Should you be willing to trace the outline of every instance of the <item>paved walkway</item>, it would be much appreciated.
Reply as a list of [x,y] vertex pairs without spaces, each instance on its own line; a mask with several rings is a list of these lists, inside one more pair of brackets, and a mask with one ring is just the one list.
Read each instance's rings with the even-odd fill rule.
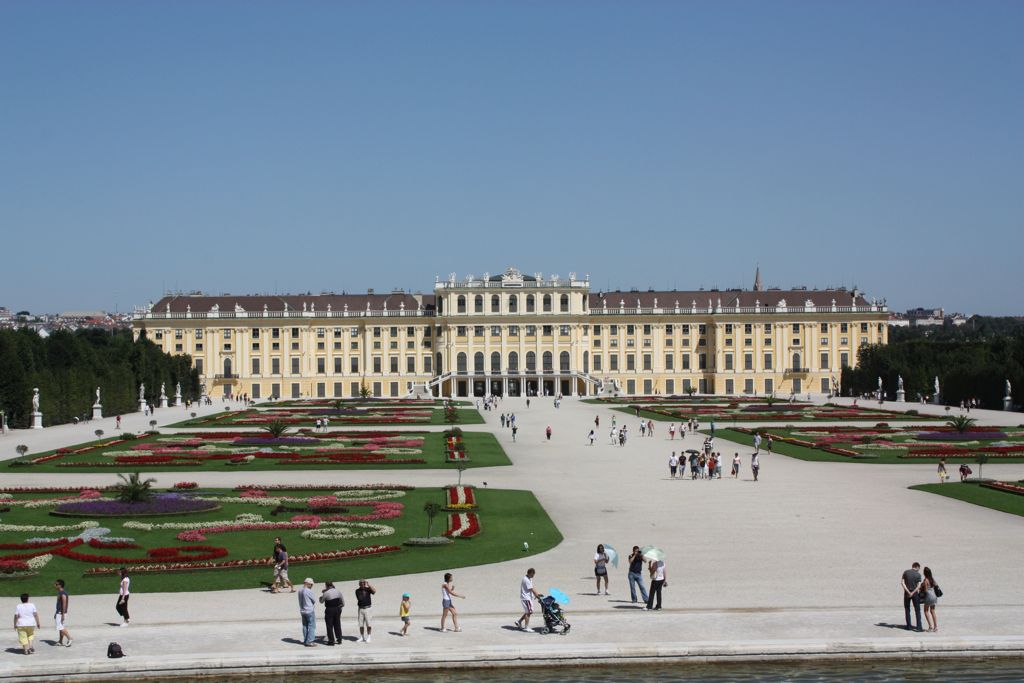
[[[26,680],[28,676],[173,670],[197,666],[266,672],[303,666],[437,665],[462,659],[468,664],[545,663],[551,660],[596,661],[611,657],[703,659],[772,656],[992,652],[1024,654],[1024,633],[1017,622],[1024,595],[1017,564],[1024,551],[1021,518],[906,489],[910,484],[935,481],[933,464],[810,463],[775,455],[762,457],[762,480],[754,483],[749,471],[749,449],[719,440],[718,447],[727,457],[739,450],[745,465],[740,480],[670,481],[667,466],[668,452],[685,444],[667,441],[667,423],[656,423],[656,437],[638,437],[635,418],[614,412],[633,432],[625,448],[606,445],[612,410],[568,399],[558,411],[546,400],[507,399],[499,409],[518,415],[519,443],[498,426],[496,413],[484,412],[488,424],[465,428],[495,431],[516,466],[466,470],[463,481],[492,487],[532,489],[567,539],[551,551],[517,561],[455,570],[456,589],[469,597],[456,603],[463,617],[463,633],[437,633],[440,575],[434,573],[377,579],[377,631],[373,642],[309,649],[298,647],[299,625],[295,597],[250,590],[146,595],[142,578],[132,599],[133,624],[127,629],[114,628],[114,579],[110,596],[74,596],[71,627],[77,643],[70,650],[41,645],[35,657],[21,657],[12,634],[7,654],[0,655],[0,679]],[[646,613],[630,604],[624,564],[612,572],[611,596],[595,595],[591,558],[598,541],[626,552],[633,545],[655,544],[666,550],[669,581],[662,613]],[[537,568],[537,588],[559,587],[572,597],[566,609],[574,631],[567,637],[518,633],[506,627],[518,616],[518,581],[528,566]],[[939,607],[940,633],[919,635],[891,627],[903,622],[898,576],[914,559],[931,566],[946,594]],[[316,472],[317,482],[347,483],[398,482],[431,487],[451,482],[449,473],[431,470]],[[208,487],[250,482],[310,482],[314,472],[212,472],[156,474],[162,485],[186,477]],[[114,474],[16,474],[3,477],[13,485],[53,484],[55,475],[75,484],[112,482]],[[413,638],[394,637],[398,598],[404,590],[414,594]],[[1024,465],[988,464],[984,474],[999,478],[1024,477]],[[1022,415],[974,411],[982,424],[1019,424]],[[69,442],[84,440],[71,428],[52,428],[54,433],[1,441],[2,445],[54,438],[63,429]],[[131,657],[114,662],[102,658],[109,640],[119,641]],[[586,444],[595,414],[602,420],[595,447]],[[342,621],[347,636],[355,633],[354,612],[347,608]],[[330,578],[323,564],[303,569],[319,581]],[[555,436],[547,443],[542,432],[550,423]],[[699,437],[689,437],[685,447],[699,445]],[[350,598],[354,584],[341,586]]]

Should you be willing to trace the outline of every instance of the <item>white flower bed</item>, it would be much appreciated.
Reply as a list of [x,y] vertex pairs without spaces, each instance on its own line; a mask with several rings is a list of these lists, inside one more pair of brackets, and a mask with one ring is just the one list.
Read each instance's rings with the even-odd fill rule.
[[31,570],[37,571],[45,566],[53,558],[52,554],[44,554],[27,559],[26,563]]
[[147,531],[158,530],[191,530],[211,527],[253,523],[264,523],[268,522],[261,515],[250,513],[243,513],[230,520],[214,520],[199,522],[174,522],[152,523],[129,520],[124,523],[123,527]]
[[54,526],[36,525],[0,524],[0,531],[23,532],[45,532],[49,533],[71,531],[75,531],[97,527],[99,527],[99,523],[95,521],[86,521],[72,525],[58,525]]
[[[326,540],[363,539],[374,537],[387,536],[395,533],[395,528],[382,524],[355,522],[343,522],[321,521],[319,527],[301,532],[301,537],[313,539]],[[359,532],[358,529],[365,529]]]

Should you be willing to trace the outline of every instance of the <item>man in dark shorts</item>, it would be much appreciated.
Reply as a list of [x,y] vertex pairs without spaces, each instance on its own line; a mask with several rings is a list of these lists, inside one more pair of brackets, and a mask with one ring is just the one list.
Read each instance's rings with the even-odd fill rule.
[[922,577],[920,573],[920,563],[914,562],[911,569],[906,570],[903,574],[901,580],[901,585],[903,592],[903,602],[905,611],[906,629],[911,631],[911,615],[910,608],[912,603],[914,608],[916,619],[916,630],[921,632],[921,597],[919,589],[922,583]]

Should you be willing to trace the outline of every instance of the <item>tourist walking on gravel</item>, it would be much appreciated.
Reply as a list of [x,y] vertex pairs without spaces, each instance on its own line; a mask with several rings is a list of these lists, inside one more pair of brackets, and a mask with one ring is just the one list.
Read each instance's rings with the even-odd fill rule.
[[589,445],[593,446],[595,438],[595,432],[592,428],[588,433]]
[[662,610],[662,590],[667,584],[667,574],[664,560],[657,559],[649,561],[649,570],[651,578],[651,586],[646,607],[647,610]]
[[331,646],[342,643],[341,619],[342,609],[345,605],[343,596],[331,581],[326,581],[325,586],[318,601],[326,606],[324,615],[327,633],[327,645]]
[[[72,638],[67,629],[67,617],[69,605],[69,596],[65,589],[65,581],[62,579],[56,579],[55,586],[57,593],[54,619],[56,629],[58,633],[58,645],[65,645],[69,648],[72,643]],[[64,642],[65,637],[67,640],[66,645]]]
[[944,459],[940,459],[938,464],[937,471],[938,476],[940,480],[940,483],[944,483],[948,476]]
[[637,589],[639,589],[641,599],[645,604],[648,599],[648,594],[642,578],[642,574],[644,561],[639,546],[634,545],[629,556],[629,567],[628,578],[632,603],[637,603]]
[[755,433],[753,441],[754,449],[755,447],[755,452],[759,453],[762,440],[760,433]]
[[404,637],[409,635],[408,630],[411,620],[411,595],[408,593],[404,593],[400,604],[399,615],[403,625],[399,635]]
[[271,593],[278,593],[283,583],[292,593],[296,592],[294,587],[288,577],[289,557],[286,548],[278,536],[275,541],[272,558],[274,562],[274,569],[273,582],[271,588]]
[[914,609],[916,620],[916,630],[921,632],[921,594],[920,590],[923,578],[920,572],[920,566],[919,562],[914,562],[909,570],[905,570],[901,578],[901,586],[903,593],[903,602],[905,611],[906,629],[911,630],[911,604]]
[[549,426],[547,426],[545,432],[547,441],[550,441],[552,434],[552,428],[549,424]]
[[466,597],[455,592],[455,588],[453,582],[453,575],[447,572],[444,576],[444,581],[441,587],[442,595],[442,610],[440,632],[446,632],[446,621],[449,614],[452,616],[453,632],[460,632],[461,630],[458,624],[457,611],[453,603],[453,598],[457,597],[464,600]]
[[677,456],[675,452],[673,451],[670,456],[669,461],[670,478],[675,479],[676,477],[679,461]]
[[367,580],[363,579],[359,581],[358,587],[355,592],[357,603],[357,620],[361,641],[367,643],[372,642],[372,596],[376,593],[375,589]]
[[938,596],[942,593],[933,576],[931,569],[926,566],[923,570],[923,580],[921,588],[919,592],[923,591],[923,598],[922,603],[924,614],[928,624],[928,632],[938,632],[937,619],[935,612]]
[[756,453],[751,456],[751,467],[754,479],[754,481],[758,481],[759,471],[760,467],[759,462],[759,457]]
[[130,580],[127,568],[121,567],[119,571],[120,578],[118,599],[116,605],[116,611],[122,618],[121,627],[127,627],[130,622],[130,617],[128,605],[130,594]]
[[593,561],[595,566],[596,588],[597,594],[601,594],[601,580],[604,579],[604,594],[609,596],[608,585],[608,579],[607,564],[610,559],[603,544],[598,544]]
[[37,607],[29,601],[29,593],[22,593],[20,597],[21,602],[16,607],[14,616],[13,625],[17,633],[19,641],[26,656],[35,652],[34,648],[35,628],[41,628]]
[[734,452],[734,457],[732,463],[732,474],[733,478],[738,478],[741,466],[741,458],[738,453],[739,452]]
[[316,599],[313,593],[312,589],[314,582],[312,578],[306,578],[301,589],[298,592],[298,601],[303,632],[303,643],[305,647],[315,647],[316,629],[316,622],[315,611]]
[[520,590],[520,598],[523,611],[523,615],[514,623],[520,630],[525,631],[529,629],[529,624],[530,618],[533,612],[533,603],[534,599],[538,599],[542,596],[535,589],[533,585],[533,578],[535,575],[535,568],[529,568],[521,581]]

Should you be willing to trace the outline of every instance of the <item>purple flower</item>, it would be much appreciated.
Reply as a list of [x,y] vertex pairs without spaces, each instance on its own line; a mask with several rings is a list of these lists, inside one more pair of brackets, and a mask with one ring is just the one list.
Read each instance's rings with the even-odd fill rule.
[[175,494],[154,495],[149,501],[133,503],[127,503],[116,500],[95,500],[79,501],[62,504],[54,508],[58,512],[81,514],[109,515],[164,514],[198,512],[217,508],[217,502],[200,500]]

